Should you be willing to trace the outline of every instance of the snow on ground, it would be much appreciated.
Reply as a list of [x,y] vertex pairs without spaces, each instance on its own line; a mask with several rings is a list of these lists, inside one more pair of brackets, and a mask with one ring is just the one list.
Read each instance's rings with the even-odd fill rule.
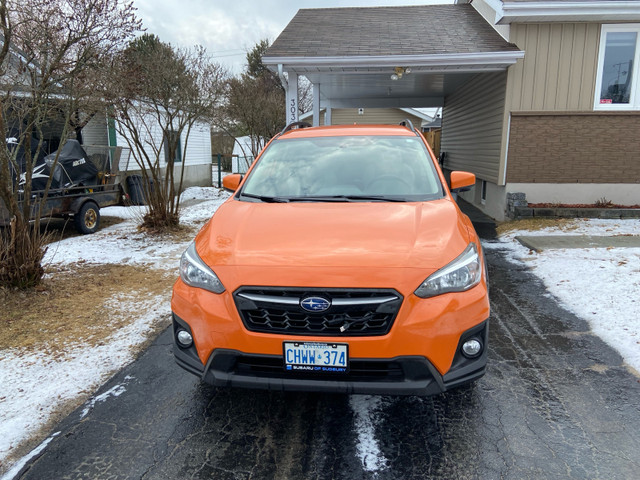
[[[115,206],[101,209],[101,215],[122,218],[124,222],[101,229],[94,234],[67,238],[50,245],[44,259],[44,264],[62,264],[82,261],[94,264],[143,264],[158,268],[176,268],[179,257],[190,241],[182,242],[168,241],[161,236],[152,237],[143,232],[138,232],[137,228],[147,207],[139,206],[123,207]],[[226,192],[211,188],[191,187],[183,193],[181,201],[188,206],[181,209],[181,221],[183,225],[194,226],[202,225],[229,196]]]
[[377,413],[381,407],[382,399],[380,396],[361,395],[352,395],[350,398],[350,405],[355,415],[355,422],[357,437],[356,451],[365,471],[372,472],[376,472],[383,470],[387,467],[387,460],[382,453],[375,435],[376,425],[379,420]]
[[[40,351],[13,349],[0,351],[0,471],[7,467],[5,462],[12,449],[42,428],[61,405],[87,392],[94,391],[111,375],[133,360],[136,346],[141,345],[158,324],[170,314],[169,294],[143,300],[136,297],[136,292],[126,292],[119,299],[114,315],[133,310],[140,312],[135,322],[120,330],[101,345],[89,347],[83,345],[71,346],[69,353],[61,357],[52,357]],[[102,229],[91,235],[70,237],[50,245],[44,264],[63,264],[83,261],[96,264],[143,264],[158,268],[177,269],[180,256],[191,240],[167,242],[166,238],[149,236],[136,230],[144,207],[109,207],[100,210],[102,215],[124,218],[123,222]],[[182,195],[186,205],[181,215],[184,225],[201,226],[230,195],[213,188],[190,188]],[[87,413],[96,402],[103,401],[109,396],[122,394],[125,385],[116,390],[90,400],[85,409]],[[11,478],[8,471],[4,478]]]
[[517,242],[514,237],[521,235],[535,236],[544,235],[640,235],[640,219],[617,220],[581,219],[573,221],[569,227],[543,229],[536,231],[512,231],[501,237],[499,242],[482,244],[485,249],[506,247],[509,251],[508,258],[512,261],[526,264],[544,283],[548,290],[570,311],[589,322],[592,331],[620,353],[628,364],[640,372],[640,248],[610,248],[548,249],[536,254]]

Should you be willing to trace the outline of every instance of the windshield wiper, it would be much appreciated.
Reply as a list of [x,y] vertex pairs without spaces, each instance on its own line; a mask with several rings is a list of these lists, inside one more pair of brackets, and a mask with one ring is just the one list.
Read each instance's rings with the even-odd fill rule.
[[288,201],[293,202],[303,202],[307,201],[312,202],[346,202],[369,201],[392,202],[407,202],[403,197],[393,197],[373,195],[328,195],[326,196],[316,196],[294,197],[289,198]]
[[283,197],[273,197],[269,196],[257,195],[246,193],[241,192],[240,197],[246,197],[260,200],[260,201],[268,203],[286,203],[290,201],[290,199]]

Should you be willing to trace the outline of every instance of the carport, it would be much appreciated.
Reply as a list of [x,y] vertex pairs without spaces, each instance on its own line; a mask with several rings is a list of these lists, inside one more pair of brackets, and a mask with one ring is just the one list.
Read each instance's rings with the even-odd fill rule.
[[443,149],[448,153],[447,168],[471,170],[480,178],[498,183],[507,68],[525,55],[516,46],[505,41],[470,4],[394,7],[302,9],[298,12],[263,57],[263,62],[272,70],[278,72],[287,92],[287,123],[298,121],[298,77],[305,76],[313,85],[313,125],[319,125],[319,112],[325,108],[325,124],[331,124],[331,110],[336,108],[443,107]]

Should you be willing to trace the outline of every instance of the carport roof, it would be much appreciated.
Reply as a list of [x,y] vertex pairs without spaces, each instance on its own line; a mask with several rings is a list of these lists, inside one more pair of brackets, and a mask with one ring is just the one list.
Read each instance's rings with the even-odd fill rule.
[[338,8],[301,9],[295,16],[265,54],[264,63],[289,63],[278,61],[293,57],[317,58],[322,57],[375,57],[448,55],[509,52],[520,52],[516,46],[505,41],[476,11],[470,4],[391,7]]

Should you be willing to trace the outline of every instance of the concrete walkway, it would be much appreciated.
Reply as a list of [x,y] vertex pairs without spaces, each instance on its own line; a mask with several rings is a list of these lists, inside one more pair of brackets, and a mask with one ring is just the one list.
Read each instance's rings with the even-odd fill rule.
[[547,236],[517,236],[514,238],[524,246],[538,252],[549,249],[589,248],[622,248],[627,247],[636,248],[640,248],[640,236],[634,235],[601,236],[587,235],[549,235]]

